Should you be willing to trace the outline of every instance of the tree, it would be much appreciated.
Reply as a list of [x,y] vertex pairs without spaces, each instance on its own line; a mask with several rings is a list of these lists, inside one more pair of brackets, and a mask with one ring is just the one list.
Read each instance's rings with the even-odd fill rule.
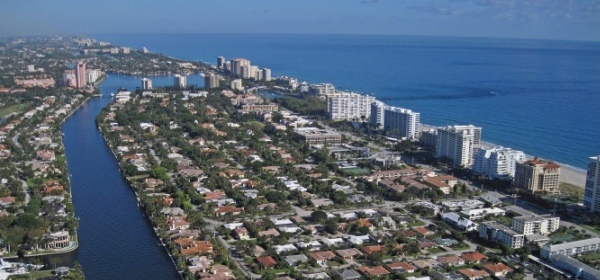
[[157,167],[152,170],[152,176],[159,179],[164,180],[168,180],[167,171],[168,170],[164,167]]
[[339,225],[338,224],[334,219],[328,219],[326,222],[324,227],[325,231],[326,231],[331,234],[336,234],[338,230]]
[[313,211],[311,214],[311,218],[314,222],[323,223],[327,220],[327,215],[324,211],[318,210],[317,211]]

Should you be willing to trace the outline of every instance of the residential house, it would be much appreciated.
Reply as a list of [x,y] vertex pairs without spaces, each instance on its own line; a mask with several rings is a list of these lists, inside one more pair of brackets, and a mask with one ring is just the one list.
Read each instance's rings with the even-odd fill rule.
[[373,245],[371,246],[364,246],[362,249],[362,250],[365,254],[370,255],[375,253],[379,253],[383,252],[384,247],[380,245]]
[[492,275],[497,277],[504,276],[513,271],[514,270],[503,263],[489,263],[491,264],[487,264],[483,265],[483,269],[490,273]]
[[450,267],[455,266],[460,266],[465,264],[465,260],[456,255],[455,255],[447,254],[449,255],[437,256],[436,259],[439,264]]
[[198,274],[198,279],[209,280],[227,280],[236,279],[236,278],[231,270],[228,266],[222,265],[218,264],[220,265],[213,265],[207,272],[203,272]]
[[438,264],[435,260],[431,259],[422,259],[418,260],[414,260],[413,259],[412,264],[419,269],[432,268],[433,268],[439,265]]
[[363,278],[363,276],[355,270],[347,268],[349,269],[345,269],[335,272],[342,280],[359,280]]
[[231,206],[223,206],[215,208],[215,214],[219,216],[222,216],[228,213],[235,215],[240,214],[244,209],[243,207],[237,208],[239,207]]
[[276,266],[277,264],[277,262],[273,257],[269,256],[264,256],[256,258],[256,260],[260,265],[263,269],[271,268]]
[[385,266],[393,272],[396,271],[403,273],[414,273],[416,269],[414,266],[406,262],[396,262],[392,263],[387,263]]
[[420,239],[417,241],[417,245],[419,249],[423,250],[424,249],[428,249],[435,248],[439,245],[433,241],[428,239]]
[[470,268],[465,268],[467,269],[462,269],[458,270],[458,273],[462,275],[467,279],[472,280],[482,279],[489,276],[490,274],[485,271],[481,270],[478,270]]
[[336,250],[336,253],[341,257],[346,260],[351,260],[356,256],[362,256],[363,254],[358,249],[354,248],[350,248],[348,249],[344,249]]
[[182,230],[187,229],[190,227],[190,223],[185,219],[185,216],[174,216],[172,217],[167,217],[167,223],[169,230],[181,229]]
[[434,232],[430,231],[423,227],[418,227],[414,228],[414,230],[423,237],[425,237],[429,236],[434,235]]
[[264,231],[259,231],[258,234],[259,237],[264,237],[262,236],[269,237],[276,237],[280,235],[280,234],[276,229],[272,228],[269,229]]
[[359,269],[365,276],[370,277],[378,277],[389,274],[391,273],[382,266],[371,267],[365,266],[361,266]]
[[296,255],[285,256],[285,260],[290,266],[294,267],[297,265],[301,263],[306,263],[310,260],[303,254],[300,254]]
[[461,258],[465,260],[468,263],[473,263],[477,264],[484,260],[488,259],[488,257],[481,253],[477,252],[466,252],[461,254]]
[[234,228],[234,233],[236,237],[240,240],[249,240],[250,238],[248,231],[245,227],[239,227],[235,229]]
[[309,256],[315,260],[319,265],[324,266],[325,266],[327,261],[330,260],[334,259],[336,256],[333,252],[329,251],[318,251],[320,252],[315,252],[309,253]]

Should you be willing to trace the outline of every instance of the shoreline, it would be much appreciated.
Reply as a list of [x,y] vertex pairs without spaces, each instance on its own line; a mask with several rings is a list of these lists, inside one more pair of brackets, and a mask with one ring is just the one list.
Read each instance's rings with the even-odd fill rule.
[[[561,166],[560,175],[560,182],[571,184],[581,188],[585,188],[585,184],[586,180],[587,172],[586,170],[575,167],[555,161],[539,157],[537,158],[541,159],[554,162]],[[481,147],[486,148],[500,147],[504,147],[504,146],[493,143],[487,141],[481,140],[480,145]],[[525,153],[527,160],[534,159],[535,156]]]
[[[585,188],[586,178],[587,174],[587,170],[566,164],[556,161],[542,158],[538,156],[538,158],[549,161],[555,162],[561,166],[560,177],[560,182],[571,184],[581,188]],[[490,142],[489,141],[481,140],[479,145],[484,148],[505,147],[505,146]],[[421,123],[421,130],[428,129],[434,129],[438,127],[436,126],[430,125]],[[524,150],[527,159],[533,159],[535,156],[528,154]]]

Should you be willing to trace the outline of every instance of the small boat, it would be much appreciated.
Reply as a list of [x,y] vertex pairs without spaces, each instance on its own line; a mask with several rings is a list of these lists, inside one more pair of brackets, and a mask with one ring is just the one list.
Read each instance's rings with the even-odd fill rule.
[[111,93],[110,96],[113,97],[116,95],[113,93]]

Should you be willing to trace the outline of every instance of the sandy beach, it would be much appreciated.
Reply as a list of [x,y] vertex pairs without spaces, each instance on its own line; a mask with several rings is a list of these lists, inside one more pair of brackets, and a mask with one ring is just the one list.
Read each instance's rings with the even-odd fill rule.
[[[577,186],[583,188],[585,187],[586,175],[586,171],[581,169],[575,168],[555,161],[554,162],[562,166],[561,167],[560,171],[561,175],[561,182],[563,182]],[[498,145],[485,141],[481,141],[481,146],[485,148],[498,147],[502,145]],[[528,159],[532,159],[535,157],[532,155],[526,154]],[[545,160],[551,161],[553,160],[539,158]]]

